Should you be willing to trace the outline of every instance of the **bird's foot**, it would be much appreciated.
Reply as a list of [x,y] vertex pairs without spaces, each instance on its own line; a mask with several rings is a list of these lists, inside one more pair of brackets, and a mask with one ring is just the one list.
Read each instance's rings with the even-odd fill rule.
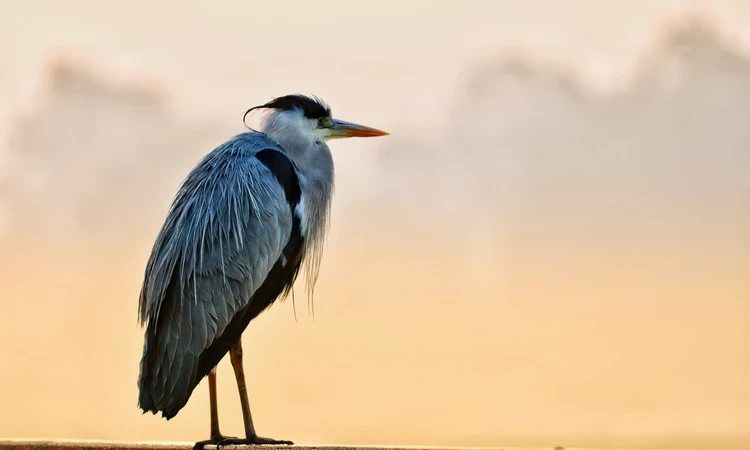
[[217,447],[220,447],[228,445],[293,445],[293,442],[285,440],[278,440],[269,438],[261,437],[256,435],[248,438],[242,439],[231,437],[224,438],[224,439],[217,443]]
[[293,442],[285,440],[279,440],[257,436],[244,439],[219,435],[208,440],[197,442],[193,448],[193,450],[203,450],[208,445],[215,445],[219,449],[224,446],[233,445],[294,445]]
[[198,442],[194,445],[193,450],[202,450],[208,445],[215,445],[218,449],[221,445],[225,445],[224,442],[228,440],[235,440],[239,439],[235,437],[230,437],[219,434],[219,435],[214,436],[210,439]]

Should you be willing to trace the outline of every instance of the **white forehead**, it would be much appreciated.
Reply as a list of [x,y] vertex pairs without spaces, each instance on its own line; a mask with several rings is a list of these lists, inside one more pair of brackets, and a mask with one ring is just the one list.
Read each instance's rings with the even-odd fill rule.
[[279,142],[279,139],[286,141],[291,139],[298,140],[305,140],[311,143],[322,141],[326,141],[331,138],[331,133],[329,128],[317,128],[318,120],[305,117],[303,112],[297,108],[293,110],[274,110],[264,115],[261,130]]
[[312,119],[305,117],[301,110],[275,110],[263,116],[261,130],[266,134],[289,151],[293,148],[302,150],[310,147],[319,142],[328,140],[330,137],[330,130],[317,127],[317,119]]
[[298,109],[291,110],[272,110],[263,116],[262,123],[263,129],[274,128],[286,128],[291,127],[299,129],[304,128],[314,127],[316,123],[316,120],[305,117],[302,111]]

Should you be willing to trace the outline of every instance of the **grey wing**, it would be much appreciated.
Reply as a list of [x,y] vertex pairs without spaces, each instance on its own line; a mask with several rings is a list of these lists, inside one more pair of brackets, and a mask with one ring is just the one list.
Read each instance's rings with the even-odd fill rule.
[[198,371],[202,356],[223,333],[237,313],[247,306],[281,255],[292,229],[292,213],[283,189],[266,166],[260,163],[252,151],[230,151],[220,148],[205,158],[186,179],[174,202],[152,252],[141,293],[140,311],[141,321],[148,323],[141,367],[139,404],[144,411],[161,411],[165,417],[172,417],[182,408],[197,384],[210,368]]

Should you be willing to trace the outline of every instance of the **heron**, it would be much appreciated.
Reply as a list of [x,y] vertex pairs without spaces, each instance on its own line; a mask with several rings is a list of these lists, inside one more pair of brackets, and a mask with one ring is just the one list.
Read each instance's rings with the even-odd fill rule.
[[[145,332],[138,382],[139,390],[138,405],[143,412],[160,413],[167,421],[177,415],[204,377],[208,377],[210,408],[210,438],[195,445],[258,444],[292,445],[291,441],[260,437],[256,432],[250,409],[244,371],[241,336],[251,321],[277,301],[288,295],[300,271],[304,271],[308,288],[316,282],[329,221],[334,182],[334,163],[327,141],[338,138],[383,136],[389,134],[377,129],[333,118],[330,106],[318,97],[294,94],[276,98],[247,110],[243,119],[252,111],[262,112],[259,130],[249,129],[220,145],[202,158],[181,183],[151,250],[139,296],[138,319]],[[216,367],[228,352],[240,397],[245,439],[225,436],[220,432],[217,400]]]

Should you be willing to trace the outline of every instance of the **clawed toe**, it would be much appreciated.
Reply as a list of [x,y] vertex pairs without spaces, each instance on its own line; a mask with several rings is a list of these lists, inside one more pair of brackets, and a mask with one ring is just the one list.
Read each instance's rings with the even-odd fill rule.
[[232,445],[237,442],[242,441],[239,438],[220,435],[219,436],[215,436],[210,439],[198,442],[194,445],[193,450],[202,450],[208,445],[214,445],[218,448],[224,445]]
[[294,445],[292,441],[284,440],[279,440],[268,438],[256,436],[253,438],[248,440],[254,445]]
[[203,450],[206,445],[216,445],[217,449],[225,446],[234,445],[282,445],[289,446],[294,445],[292,441],[284,440],[279,440],[257,436],[244,439],[233,437],[220,436],[208,440],[197,442],[193,448],[193,450]]

